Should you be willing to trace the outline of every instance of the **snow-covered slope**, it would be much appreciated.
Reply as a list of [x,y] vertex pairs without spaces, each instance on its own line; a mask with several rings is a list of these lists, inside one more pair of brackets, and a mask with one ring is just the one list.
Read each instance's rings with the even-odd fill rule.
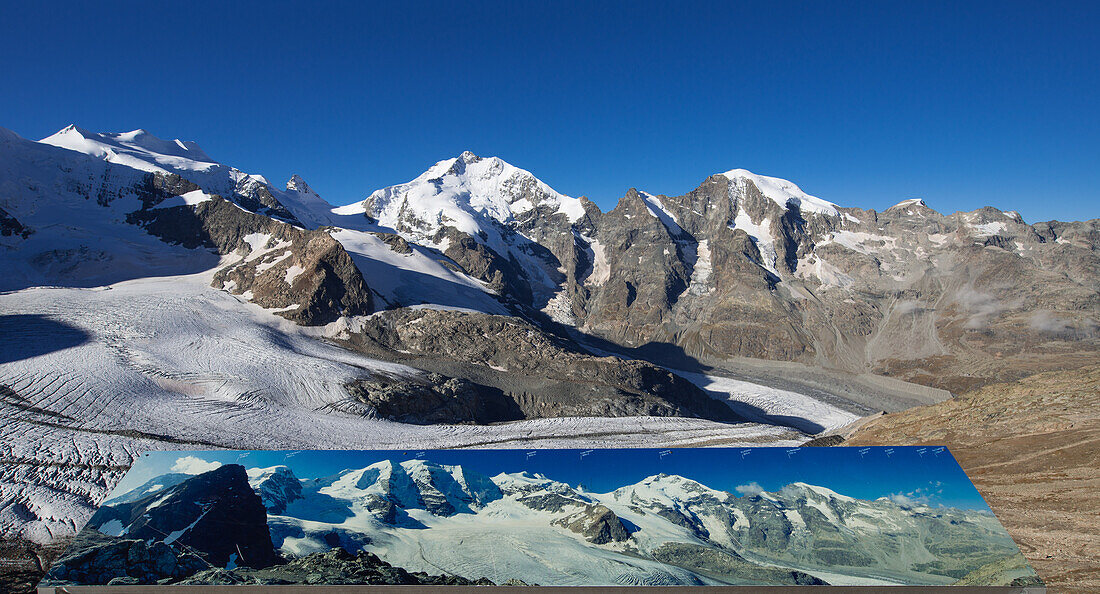
[[406,249],[396,250],[376,232],[340,229],[331,234],[351,255],[359,269],[370,282],[372,290],[383,299],[385,307],[412,306],[425,306],[444,309],[456,309],[508,316],[508,311],[500,302],[497,295],[485,283],[447,265],[450,260],[433,249],[410,243]]
[[[580,200],[560,194],[525,170],[516,167],[496,157],[481,158],[468,151],[456,157],[438,162],[414,180],[375,191],[364,202],[337,209],[338,214],[365,214],[377,220],[382,225],[411,234],[427,242],[445,225],[471,235],[492,231],[485,223],[488,218],[504,224],[515,222],[536,209],[549,209],[550,213],[561,213],[571,222],[585,215]],[[491,248],[503,247],[495,233],[488,241]]]
[[[509,316],[520,310],[508,281],[490,286],[483,273],[503,271],[526,278],[536,294],[525,306],[557,294],[566,310],[581,312],[566,288],[569,270],[592,272],[573,287],[618,286],[618,302],[630,307],[630,290],[621,280],[623,269],[644,264],[618,258],[622,243],[596,239],[593,205],[558,193],[527,172],[495,158],[482,159],[468,153],[441,162],[411,182],[374,192],[366,202],[335,210],[297,175],[283,188],[213,160],[192,142],[161,140],[144,131],[105,135],[71,127],[37,143],[0,128],[0,326],[0,383],[14,395],[1,401],[3,455],[22,462],[0,469],[0,529],[43,540],[72,532],[140,450],[180,447],[370,447],[396,443],[433,447],[471,445],[633,446],[766,443],[791,446],[808,438],[791,419],[808,433],[845,424],[853,415],[798,394],[700,378],[693,379],[710,391],[764,411],[759,423],[725,424],[697,418],[560,418],[527,420],[508,425],[415,427],[369,418],[375,411],[349,393],[348,383],[383,376],[395,381],[429,382],[424,371],[367,357],[334,345],[329,339],[347,339],[372,311],[393,307],[462,309]],[[317,300],[260,308],[258,295],[284,296],[333,267],[323,255],[341,255],[345,277],[361,274],[365,293],[375,294],[372,304],[350,313],[338,301],[348,285],[317,281]],[[677,235],[668,255],[687,244],[691,215],[666,198],[643,194],[646,220]],[[272,315],[311,304],[329,305],[335,323],[309,330]],[[715,282],[721,274],[718,243],[697,246],[690,279]],[[444,252],[460,243],[471,244],[464,262]],[[817,203],[778,181],[776,187],[810,206]],[[189,250],[172,233],[193,229]],[[269,282],[244,289],[239,281],[248,275]],[[583,242],[590,243],[591,262],[581,262]],[[498,251],[496,260],[477,250],[484,246]],[[392,359],[417,362],[404,351]],[[203,243],[216,230],[221,241]],[[454,353],[425,353],[444,359]]]
[[[283,192],[271,185],[263,176],[247,174],[235,168],[215,162],[194,142],[177,140],[169,141],[160,139],[141,129],[123,133],[95,133],[71,125],[52,135],[42,139],[41,143],[68,149],[119,165],[150,173],[177,174],[197,185],[205,191],[232,200],[248,210],[265,214],[281,220],[299,223],[286,207],[286,203],[294,203],[302,194]],[[298,210],[309,210],[303,206]]]
[[720,174],[731,180],[743,185],[745,181],[751,181],[762,194],[784,209],[790,204],[797,205],[802,212],[835,216],[840,215],[837,205],[817,197],[806,194],[794,183],[784,179],[759,175],[744,169],[734,169]]
[[570,235],[569,226],[586,215],[581,200],[560,194],[527,171],[514,166],[496,157],[482,158],[466,151],[457,157],[438,162],[412,181],[375,191],[362,202],[335,209],[337,215],[366,217],[414,242],[437,249],[458,258],[474,247],[456,244],[469,239],[491,251],[490,264],[479,263],[475,267],[505,266],[510,270],[502,282],[525,286],[533,295],[520,300],[536,303],[540,308],[560,291],[564,278],[560,270],[560,265],[532,233],[541,233],[551,229]]
[[148,172],[169,172],[182,170],[201,172],[209,172],[219,167],[195,142],[176,140],[169,141],[160,139],[142,129],[116,134],[91,132],[71,125],[40,141],[46,144],[61,147]]
[[482,447],[522,447],[534,443],[550,447],[651,447],[705,443],[794,445],[803,438],[782,427],[754,424],[731,425],[689,418],[553,418],[498,425],[415,426],[365,418],[353,412],[360,404],[349,396],[345,383],[380,371],[388,377],[425,377],[420,370],[368,358],[316,339],[340,327],[306,330],[210,285],[210,272],[195,275],[144,278],[97,288],[40,287],[0,294],[0,383],[15,395],[0,402],[0,455],[23,462],[0,467],[0,531],[45,542],[76,531],[141,451],[209,447],[245,449],[335,448],[450,447],[478,444]]
[[15,290],[29,286],[48,285],[91,287],[134,278],[197,272],[217,265],[218,258],[203,250],[189,250],[169,245],[126,221],[126,215],[143,207],[139,192],[146,175],[143,171],[103,161],[45,144],[24,139],[9,131],[0,129],[0,208],[30,230],[24,239],[13,236],[0,238],[0,254],[5,272],[0,278],[0,291]]
[[[131,278],[197,272],[217,266],[219,261],[204,250],[189,250],[169,245],[132,224],[127,216],[142,208],[143,189],[148,183],[148,174],[177,175],[201,188],[152,206],[153,211],[179,206],[195,206],[210,201],[214,193],[231,200],[243,208],[306,228],[339,227],[332,233],[354,259],[384,307],[422,305],[506,314],[498,296],[483,282],[444,264],[450,260],[436,251],[414,244],[402,254],[385,244],[376,234],[384,229],[360,216],[340,216],[298,176],[293,176],[284,192],[270,185],[262,176],[250,175],[213,161],[193,142],[161,140],[142,130],[118,134],[98,134],[71,126],[39,142],[28,141],[6,130],[0,137],[0,209],[32,231],[23,239],[0,237],[12,273],[0,280],[0,291],[36,285],[96,286]],[[248,258],[260,257],[254,248]],[[287,284],[293,279],[288,269]]]

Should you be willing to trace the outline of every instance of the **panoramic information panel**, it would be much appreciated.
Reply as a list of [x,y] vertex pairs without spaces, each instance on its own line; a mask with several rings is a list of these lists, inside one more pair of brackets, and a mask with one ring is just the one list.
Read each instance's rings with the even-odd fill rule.
[[693,586],[774,586],[792,590],[804,586],[975,586],[978,590],[1043,591],[1042,584],[946,447],[850,448],[830,448],[351,451],[218,451],[154,452],[143,454],[42,582],[41,588],[139,585],[308,585]]

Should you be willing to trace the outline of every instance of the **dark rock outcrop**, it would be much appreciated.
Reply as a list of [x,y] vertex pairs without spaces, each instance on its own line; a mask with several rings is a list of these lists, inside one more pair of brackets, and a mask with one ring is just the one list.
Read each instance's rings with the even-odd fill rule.
[[163,240],[190,248],[208,248],[223,254],[240,254],[242,259],[219,270],[212,281],[213,286],[244,296],[261,306],[278,310],[278,315],[305,325],[316,325],[330,322],[342,315],[360,315],[372,312],[373,300],[367,284],[348,253],[325,229],[305,230],[267,215],[245,210],[235,203],[216,195],[198,204],[156,208],[165,199],[197,190],[198,186],[174,174],[149,174],[140,194],[145,208],[127,214],[127,220]]
[[769,567],[750,562],[731,551],[687,543],[668,542],[662,545],[652,553],[653,557],[660,562],[680,567],[715,578],[728,580],[732,576],[736,576],[738,583],[747,584],[788,585],[829,585],[825,581],[800,571]]
[[323,553],[314,553],[287,563],[263,569],[239,568],[233,570],[217,569],[205,570],[177,583],[181,585],[285,585],[298,584],[321,585],[422,585],[443,586],[466,585],[495,585],[486,578],[473,580],[453,575],[431,575],[420,572],[410,572],[383,561],[373,554],[365,551],[353,555],[339,547]]
[[73,541],[66,553],[51,566],[43,582],[46,585],[76,584],[83,585],[151,585],[166,580],[170,581],[182,579],[210,566],[206,561],[194,554],[163,542],[107,536],[94,530],[84,530]]
[[278,515],[284,512],[289,504],[301,498],[302,494],[302,484],[289,467],[285,466],[278,466],[268,469],[259,469],[263,471],[255,475],[250,474],[249,483],[260,497],[268,513]]
[[23,225],[6,211],[0,208],[0,236],[7,237],[17,237],[25,239],[34,232],[33,230]]
[[668,371],[648,363],[611,357],[597,357],[583,352],[570,341],[547,333],[517,318],[462,312],[421,309],[399,309],[380,313],[365,320],[356,332],[350,334],[345,343],[369,353],[378,348],[418,356],[417,365],[426,368],[432,360],[462,363],[461,371],[478,384],[498,389],[514,402],[513,418],[536,418],[558,416],[693,416],[735,423],[741,420],[728,406],[710,397],[695,385]]
[[588,505],[582,510],[554,521],[553,525],[559,525],[584,536],[586,540],[595,544],[603,544],[626,541],[630,538],[630,534],[617,515],[607,507],[598,504],[596,505]]
[[452,423],[487,423],[514,419],[514,404],[504,396],[501,391],[477,384],[467,379],[448,377],[435,373],[428,374],[423,380],[390,377],[377,373],[369,378],[358,380],[348,385],[349,392],[360,402],[368,406],[379,417],[400,422],[419,424]]
[[249,484],[244,466],[229,464],[193,477],[176,485],[127,503],[101,507],[89,523],[90,527],[104,531],[113,525],[121,536],[152,542],[156,541],[202,555],[208,563],[223,568],[230,562],[260,568],[274,564],[277,559],[267,524],[267,514],[261,499]]

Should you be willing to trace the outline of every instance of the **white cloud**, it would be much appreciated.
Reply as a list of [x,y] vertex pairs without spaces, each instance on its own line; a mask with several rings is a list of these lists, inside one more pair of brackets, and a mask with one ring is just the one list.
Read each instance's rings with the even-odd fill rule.
[[927,504],[927,501],[923,501],[918,497],[911,497],[908,495],[900,493],[889,494],[889,500],[898,505],[908,507],[912,507],[923,504]]
[[203,460],[195,456],[187,456],[177,459],[175,463],[170,469],[174,472],[196,475],[214,470],[223,465],[220,462]]
[[735,487],[735,490],[743,496],[757,496],[764,492],[764,489],[755,481],[748,484]]
[[956,300],[963,310],[970,314],[969,319],[965,324],[965,328],[978,330],[986,328],[990,320],[1008,308],[991,295],[976,290],[971,287],[964,287],[956,293]]
[[896,303],[894,310],[898,315],[903,315],[918,312],[922,312],[927,309],[923,303],[919,301],[910,300],[907,300]]
[[889,499],[896,504],[903,506],[910,507],[921,505],[932,506],[935,502],[943,493],[942,485],[942,481],[930,481],[928,487],[920,487],[907,493],[896,493],[889,495]]

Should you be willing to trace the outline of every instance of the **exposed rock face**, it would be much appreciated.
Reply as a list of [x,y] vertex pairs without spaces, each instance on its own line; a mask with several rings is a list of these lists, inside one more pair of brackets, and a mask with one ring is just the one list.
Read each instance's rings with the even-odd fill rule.
[[[250,486],[243,465],[229,464],[193,477],[176,485],[127,503],[101,507],[89,522],[90,527],[124,537],[179,546],[203,555],[207,562],[222,568],[232,560],[238,564],[261,568],[277,562],[267,523],[267,514],[262,501]],[[226,534],[226,526],[233,526],[232,534]]]
[[825,581],[800,571],[769,567],[749,562],[734,552],[687,543],[676,543],[670,542],[662,545],[652,552],[653,557],[661,562],[685,568],[705,575],[717,577],[737,576],[743,583],[806,585],[828,585]]
[[47,585],[59,585],[69,583],[84,585],[122,585],[155,584],[163,580],[178,580],[210,566],[199,557],[159,541],[147,542],[143,540],[108,536],[92,530],[85,530],[75,538],[67,552],[52,565],[44,581]]
[[395,421],[418,424],[451,423],[485,423],[515,419],[517,410],[514,403],[500,391],[460,378],[448,377],[435,373],[430,373],[422,381],[388,377],[382,374],[376,374],[369,379],[357,380],[348,386],[350,393],[379,417]]
[[302,232],[292,228],[285,230],[290,239],[281,241],[276,235],[270,235],[265,244],[237,264],[228,266],[218,271],[212,282],[236,294],[250,294],[252,301],[264,307],[276,309],[278,315],[305,325],[316,325],[330,322],[343,315],[361,315],[372,311],[372,297],[367,284],[347,253],[338,242],[325,232]]
[[[739,170],[711,176],[693,191],[680,197],[655,196],[631,189],[612,211],[603,214],[591,202],[558,196],[522,170],[465,153],[457,159],[442,162],[414,181],[373,193],[362,207],[409,237],[446,249],[446,255],[511,301],[540,310],[558,322],[632,348],[654,343],[675,345],[690,356],[722,358],[737,356],[800,361],[859,373],[873,372],[954,390],[1044,369],[1077,366],[1100,360],[1100,221],[1027,224],[1016,213],[987,208],[944,216],[917,200],[908,200],[882,212],[840,207],[804,193],[792,183]],[[435,210],[433,198],[456,197],[459,211]]]
[[626,541],[630,538],[630,534],[613,511],[602,505],[586,505],[583,510],[556,520],[552,524],[559,525],[584,536],[588,541],[597,544],[603,544]]
[[[455,263],[466,273],[487,283],[490,289],[498,293],[509,297],[522,304],[530,304],[533,298],[531,274],[516,260],[507,258],[491,248],[479,242],[473,236],[448,227],[438,232],[434,238],[436,242],[447,246],[443,253]],[[553,256],[539,244],[524,240],[519,241],[533,255],[548,262],[553,262]],[[508,227],[501,226],[499,232],[504,236],[515,240],[520,236]],[[564,280],[560,275],[556,275],[558,281]]]
[[149,174],[142,198],[146,207],[127,216],[128,220],[170,243],[177,243],[189,248],[206,247],[223,254],[241,253],[243,259],[218,270],[213,280],[214,286],[242,295],[290,320],[307,325],[328,323],[343,315],[360,315],[372,312],[372,297],[366,283],[351,258],[336,240],[325,230],[307,231],[265,215],[249,212],[216,195],[198,204],[159,207],[168,198],[200,190],[197,186],[175,174]]
[[405,255],[412,253],[412,249],[407,241],[399,235],[390,233],[376,233],[375,235],[384,241],[394,252]]
[[232,585],[249,584],[272,585],[306,584],[313,585],[422,585],[445,586],[468,585],[495,585],[485,578],[473,580],[453,575],[431,575],[420,572],[409,572],[399,567],[392,566],[371,553],[363,551],[353,555],[339,547],[323,553],[314,553],[287,563],[263,569],[239,568],[233,570],[209,569],[177,583],[181,585]]
[[5,237],[16,237],[25,239],[34,231],[26,227],[0,207],[0,236]]
[[268,513],[277,515],[283,513],[286,509],[287,505],[301,498],[302,492],[302,484],[288,466],[276,466],[271,468],[259,469],[249,469],[248,474],[249,485],[260,495],[263,504]]
[[[583,352],[566,340],[546,333],[516,318],[450,311],[400,309],[380,313],[365,320],[347,337],[347,344],[362,349],[382,347],[395,351],[474,365],[462,368],[468,373],[475,373],[470,368],[477,366],[477,383],[497,388],[513,401],[522,418],[557,416],[696,416],[723,421],[740,420],[728,406],[711,398],[691,383],[665,370],[645,362],[624,360],[616,357],[596,357]],[[470,402],[470,398],[460,398],[455,402]]]
[[783,206],[761,192],[753,179],[718,174],[687,195],[673,198],[630,191],[617,208],[599,219],[597,232],[589,243],[602,265],[584,273],[571,300],[581,329],[632,346],[654,341],[674,343],[695,356],[744,356],[803,361],[860,372],[871,371],[952,389],[1037,367],[1067,365],[1066,353],[1084,361],[1098,356],[1100,297],[1097,292],[1098,222],[1027,226],[1016,214],[989,209],[943,216],[920,203],[903,204],[881,213],[848,208],[807,212],[790,202]]

